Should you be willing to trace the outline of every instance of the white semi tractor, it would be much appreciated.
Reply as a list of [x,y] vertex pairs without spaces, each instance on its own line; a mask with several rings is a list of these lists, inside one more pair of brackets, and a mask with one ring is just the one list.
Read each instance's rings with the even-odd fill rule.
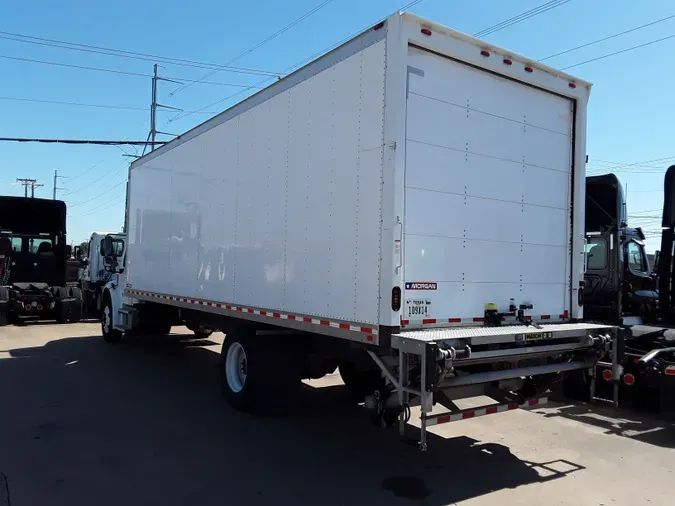
[[[427,426],[539,403],[554,381],[569,371],[587,371],[592,396],[596,362],[609,351],[616,334],[612,327],[583,322],[586,113],[591,84],[563,72],[408,13],[399,13],[131,164],[127,191],[126,244],[117,257],[113,236],[103,241],[108,268],[119,275],[103,292],[102,332],[106,341],[118,341],[125,333],[183,323],[196,330],[223,330],[221,374],[224,396],[236,408],[253,412],[286,407],[303,378],[320,377],[339,368],[346,386],[364,400],[378,424],[404,427],[415,404],[421,407],[420,447],[425,450]],[[494,402],[473,411],[457,409],[455,400],[487,394]]]

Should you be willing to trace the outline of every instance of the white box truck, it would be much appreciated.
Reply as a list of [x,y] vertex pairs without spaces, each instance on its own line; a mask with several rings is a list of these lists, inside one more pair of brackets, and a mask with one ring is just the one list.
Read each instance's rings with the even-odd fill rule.
[[[586,109],[591,85],[560,71],[408,13],[398,13],[290,75],[130,164],[126,216],[127,245],[118,259],[111,241],[109,268],[120,273],[119,282],[106,286],[102,323],[104,339],[113,342],[129,331],[168,331],[170,325],[183,323],[200,334],[221,329],[226,335],[222,351],[222,381],[225,398],[236,408],[255,412],[283,402],[305,377],[319,377],[339,368],[347,387],[363,399],[377,422],[388,426],[398,420],[401,432],[415,403],[421,408],[421,448],[426,448],[426,426],[537,403],[557,377],[572,370],[594,375],[594,365],[616,337],[613,328],[581,322],[583,300]],[[477,410],[457,410],[454,400],[487,394],[496,402]]]

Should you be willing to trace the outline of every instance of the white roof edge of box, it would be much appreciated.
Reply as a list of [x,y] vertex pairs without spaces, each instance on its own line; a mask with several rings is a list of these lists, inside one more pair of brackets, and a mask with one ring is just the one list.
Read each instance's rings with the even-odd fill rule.
[[540,69],[559,77],[567,79],[590,88],[592,83],[544,64],[534,59],[521,55],[510,50],[485,41],[443,25],[418,16],[409,12],[399,12],[396,16],[401,16],[403,20],[418,24],[428,28],[475,45],[483,49],[491,49],[496,52],[510,55],[513,58],[521,61],[528,62]]
[[[528,62],[553,75],[573,81],[590,88],[592,84],[586,81],[541,63],[508,50],[458,31],[441,24],[431,21],[408,12],[401,11],[391,15],[383,21],[387,22],[400,17],[402,21],[421,25],[479,47],[510,55],[512,58]],[[241,101],[234,104],[223,111],[195,126],[181,135],[151,152],[131,162],[129,171],[164,152],[168,151],[193,137],[196,130],[201,129],[210,122],[216,123],[216,119],[221,117],[236,108],[272,89],[281,86],[290,77],[296,75],[311,66],[337,52],[353,41],[373,31],[371,27],[353,37],[348,41],[315,59],[267,87],[262,89]]]

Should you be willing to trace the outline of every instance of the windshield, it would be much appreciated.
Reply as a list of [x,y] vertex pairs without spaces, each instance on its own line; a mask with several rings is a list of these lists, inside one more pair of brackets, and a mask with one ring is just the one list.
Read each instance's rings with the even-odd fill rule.
[[53,252],[56,238],[47,234],[43,235],[21,235],[4,236],[8,239],[11,246],[10,253],[13,254],[43,254]]

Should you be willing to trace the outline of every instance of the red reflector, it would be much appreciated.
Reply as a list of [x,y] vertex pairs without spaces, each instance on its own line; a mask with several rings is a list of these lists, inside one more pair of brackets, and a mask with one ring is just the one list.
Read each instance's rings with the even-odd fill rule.
[[568,85],[569,87],[573,89],[576,88],[576,84],[572,82],[571,81]]
[[449,318],[448,321],[450,323],[461,323],[461,318]]
[[409,320],[401,320],[401,325],[405,325],[404,326],[409,324]]
[[664,371],[665,375],[668,375],[675,376],[675,366],[667,366]]
[[533,68],[531,67],[525,67],[524,70],[529,73],[532,73],[533,72]]
[[512,60],[508,59],[504,59],[503,62],[504,64],[508,65],[512,65]]
[[541,315],[541,319],[543,320],[547,320],[551,319],[551,316],[549,315]]
[[485,57],[489,57],[490,55],[490,53],[486,50],[482,50],[480,54]]
[[349,324],[341,323],[339,325],[340,330],[341,329],[345,329],[349,330],[350,329],[350,325]]
[[605,369],[602,373],[602,377],[607,381],[611,381],[613,378],[613,374],[611,369]]
[[391,306],[393,311],[399,311],[401,307],[401,288],[397,286],[392,288],[392,299]]
[[484,317],[475,317],[471,320],[474,322],[484,322]]
[[385,22],[381,22],[377,24],[373,27],[373,30],[378,30],[384,27]]
[[631,386],[635,384],[635,379],[634,375],[628,373],[623,376],[623,380],[624,382],[627,386]]
[[434,324],[436,323],[436,319],[423,319],[422,322],[424,324]]
[[422,30],[421,28],[421,33],[427,36],[431,36],[432,34],[431,30],[427,29],[428,28],[423,28]]
[[308,317],[303,317],[303,321],[306,323],[312,323],[312,318]]
[[38,304],[36,308],[38,311],[42,311],[43,307],[42,305]]
[[26,304],[24,308],[26,309],[24,310],[30,311],[32,308],[30,304]]

